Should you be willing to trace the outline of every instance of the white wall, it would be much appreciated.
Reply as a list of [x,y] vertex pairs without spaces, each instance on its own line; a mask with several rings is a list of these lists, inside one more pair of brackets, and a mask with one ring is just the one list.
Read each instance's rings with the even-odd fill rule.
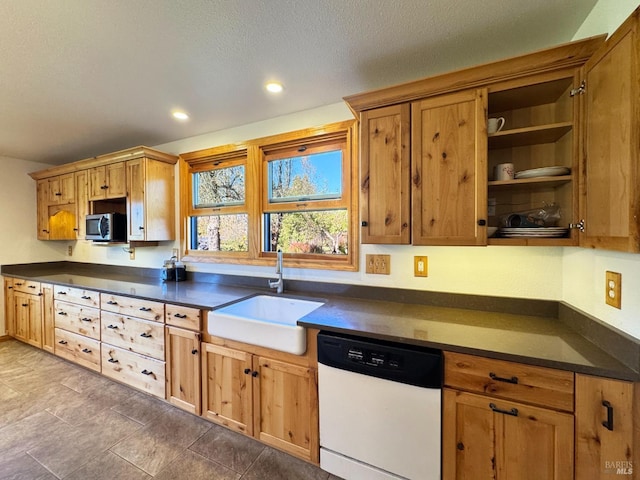
[[[640,277],[640,254],[627,254],[596,250],[590,250],[574,248],[568,248],[564,250],[562,274],[563,280],[563,300],[580,309],[640,339]],[[579,39],[605,32],[612,33],[639,5],[637,0],[599,0],[586,20],[576,33],[574,39]],[[622,310],[605,305],[605,272],[608,270],[622,273]]]
[[[36,193],[35,182],[26,174],[51,166],[38,163],[24,161],[0,156],[0,164],[2,171],[0,178],[0,235],[0,264],[10,264],[60,260],[65,247],[59,242],[43,242],[36,240]],[[4,306],[4,296],[0,294],[0,336],[5,333]]]

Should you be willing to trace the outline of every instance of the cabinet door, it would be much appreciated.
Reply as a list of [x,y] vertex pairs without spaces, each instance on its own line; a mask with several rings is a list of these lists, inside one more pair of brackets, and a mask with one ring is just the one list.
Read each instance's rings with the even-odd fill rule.
[[638,9],[607,41],[604,47],[593,55],[583,68],[586,91],[583,96],[583,145],[582,152],[583,182],[581,192],[581,216],[585,221],[585,232],[581,237],[581,246],[631,252],[640,252],[640,200],[638,172],[640,133],[638,111],[640,107],[639,64],[638,51],[639,47],[637,27],[639,13]]
[[201,380],[200,333],[170,326],[166,326],[165,346],[168,382],[167,386],[167,398],[169,402],[191,413],[199,415],[201,411]]
[[76,184],[76,238],[84,241],[86,234],[86,223],[85,225],[86,216],[90,213],[89,202],[89,190],[88,192],[89,174],[88,170],[77,171],[75,176]]
[[145,183],[145,171],[143,159],[135,159],[127,162],[127,204],[128,240],[142,241],[146,240],[145,231],[146,224],[145,217],[145,197],[144,193]]
[[14,289],[13,291],[13,279],[8,277],[4,277],[4,289],[5,323],[5,327],[7,331],[10,336],[14,337],[16,333],[15,316]]
[[38,348],[42,348],[42,316],[41,295],[36,295],[26,294],[19,292],[14,292],[16,328],[16,338],[20,339]]
[[254,426],[255,436],[264,443],[274,446],[291,454],[315,463],[319,461],[318,405],[317,390],[317,372],[313,369],[261,357],[254,357],[254,369],[259,373],[255,380],[256,393],[254,400]]
[[100,166],[98,167],[94,167],[88,170],[88,184],[89,188],[88,193],[88,197],[90,201],[96,200],[105,199],[105,191],[108,187],[106,184],[106,166]]
[[49,204],[54,205],[71,204],[75,202],[75,182],[74,173],[68,173],[70,174],[59,175],[48,179],[49,185]]
[[105,165],[105,184],[107,185],[107,189],[105,189],[105,198],[122,198],[126,196],[126,175],[125,162],[118,162],[116,163]]
[[412,103],[412,244],[417,245],[485,245],[487,236],[487,177],[486,164],[487,150],[486,119],[487,97],[486,90],[472,90]]
[[[576,479],[591,479],[624,478],[635,479],[639,478],[637,453],[640,447],[640,430],[637,423],[638,407],[640,388],[634,383],[576,374],[576,406],[575,410],[576,422]],[[635,431],[636,438],[634,440],[634,420],[636,424]]]
[[573,415],[474,394],[445,389],[443,424],[443,479],[484,478],[531,480],[561,480],[573,478],[573,438],[574,422]]
[[14,312],[13,316],[15,321],[15,338],[26,342],[27,340],[29,324],[29,295],[14,291],[13,300],[13,308]]
[[54,319],[54,300],[53,285],[44,283],[41,285],[42,297],[42,310],[41,314],[42,324],[42,348],[50,353],[54,353],[55,342]]
[[202,342],[202,360],[203,382],[202,390],[203,416],[210,420],[232,429],[253,436],[253,408],[252,399],[253,391],[252,372],[252,355],[245,352],[218,346]]
[[392,244],[410,244],[410,106],[406,104],[366,111],[361,114],[360,198],[361,206],[361,243]]
[[37,240],[49,240],[49,213],[48,209],[49,205],[49,183],[47,179],[37,180]]

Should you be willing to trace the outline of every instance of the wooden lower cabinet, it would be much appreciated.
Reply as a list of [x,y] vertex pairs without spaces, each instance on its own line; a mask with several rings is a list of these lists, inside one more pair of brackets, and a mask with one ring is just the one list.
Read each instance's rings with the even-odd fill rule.
[[54,288],[52,284],[41,284],[42,300],[42,309],[41,313],[42,327],[42,348],[50,353],[54,353],[55,347],[54,314]]
[[211,344],[202,343],[203,384],[203,414],[206,418],[235,430],[252,436],[267,444],[314,463],[319,461],[317,379],[317,370],[311,367],[292,364],[285,361],[272,359],[240,350]]
[[102,344],[102,373],[106,376],[161,398],[165,398],[165,362],[154,359],[106,344]]
[[16,337],[15,312],[15,306],[13,284],[13,278],[9,277],[4,277],[4,291],[5,323],[5,327],[7,332],[9,336]]
[[446,388],[443,392],[443,479],[474,479],[563,480],[574,479],[574,418],[571,414]]
[[640,384],[585,375],[576,374],[576,403],[575,407],[576,423],[576,479],[616,479],[623,478],[631,480],[640,479]]
[[193,414],[200,415],[201,411],[201,365],[200,342],[200,333],[171,326],[166,326],[165,337],[166,370],[167,374],[167,386],[166,397],[169,402]]
[[36,347],[42,348],[42,315],[41,311],[42,307],[41,297],[37,295],[33,295],[15,291],[14,294],[14,308],[15,334],[16,338]]
[[90,369],[99,372],[101,371],[101,345],[99,340],[93,339],[58,328],[55,328],[55,354],[61,357]]

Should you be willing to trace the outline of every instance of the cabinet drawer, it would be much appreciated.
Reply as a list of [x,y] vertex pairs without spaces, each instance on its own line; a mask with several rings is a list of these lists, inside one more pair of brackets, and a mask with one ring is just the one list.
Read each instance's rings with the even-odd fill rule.
[[55,327],[95,339],[100,341],[100,311],[99,309],[56,300],[54,303],[54,309]]
[[504,361],[469,355],[445,352],[445,384],[458,389],[487,394],[499,397],[571,412],[574,407],[574,374],[570,372]]
[[165,363],[160,361],[156,360],[109,345],[103,344],[102,357],[102,373],[106,376],[164,399],[165,395]]
[[160,322],[164,322],[164,303],[147,300],[108,294],[101,294],[101,309],[127,316]]
[[167,324],[193,330],[200,331],[201,329],[201,310],[194,308],[182,306],[167,304],[166,307],[166,322]]
[[57,328],[55,328],[55,354],[63,358],[93,370],[100,372],[101,368],[101,356],[100,358],[101,345],[99,341],[92,339]]
[[100,295],[98,292],[71,287],[59,286],[54,286],[54,299],[73,303],[90,307],[99,308],[100,306]]
[[164,325],[160,323],[137,319],[109,312],[102,312],[102,341],[129,351],[149,356],[162,361],[165,359],[164,340]]
[[22,279],[14,279],[13,284],[13,290],[16,291],[31,294],[41,294],[41,286],[40,282],[31,281]]

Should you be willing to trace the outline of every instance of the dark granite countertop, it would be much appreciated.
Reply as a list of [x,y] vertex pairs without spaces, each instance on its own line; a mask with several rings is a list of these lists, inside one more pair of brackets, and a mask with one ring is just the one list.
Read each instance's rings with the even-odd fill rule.
[[[639,372],[620,361],[556,318],[409,303],[355,298],[334,294],[324,295],[305,292],[298,296],[294,291],[285,295],[323,298],[327,303],[302,319],[299,324],[307,327],[432,347],[448,351],[453,351],[619,379],[640,381]],[[256,293],[269,293],[268,288],[251,287],[194,281],[164,283],[158,279],[105,272],[77,273],[56,272],[49,269],[9,270],[3,267],[2,274],[60,285],[71,286],[189,306],[202,309],[213,309]]]

